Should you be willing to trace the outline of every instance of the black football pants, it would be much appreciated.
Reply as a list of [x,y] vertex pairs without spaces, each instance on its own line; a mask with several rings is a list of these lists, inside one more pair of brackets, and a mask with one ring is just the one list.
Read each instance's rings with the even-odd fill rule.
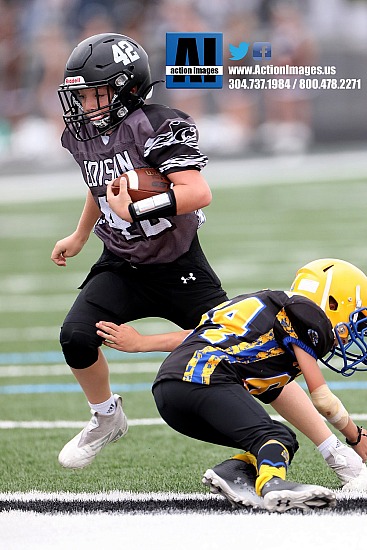
[[295,433],[287,426],[271,419],[258,400],[239,384],[220,384],[204,385],[176,380],[164,380],[153,386],[153,393],[158,411],[167,424],[177,431],[185,435],[198,440],[252,452],[256,457],[261,446],[271,439],[275,439],[287,448],[291,461],[298,447]]
[[218,278],[208,263],[196,238],[189,251],[175,261],[167,264],[132,266],[105,250],[99,262],[94,265],[64,322],[61,330],[60,339],[66,362],[74,369],[86,368],[95,363],[98,357],[98,347],[102,345],[102,340],[96,333],[96,323],[101,320],[120,324],[147,317],[158,317],[166,319],[185,329],[194,328],[199,322],[202,314],[228,299]]

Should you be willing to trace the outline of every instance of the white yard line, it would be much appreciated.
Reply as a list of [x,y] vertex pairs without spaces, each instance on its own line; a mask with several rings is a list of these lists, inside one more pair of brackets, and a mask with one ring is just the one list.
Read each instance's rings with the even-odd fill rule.
[[[15,429],[59,429],[72,428],[79,429],[85,426],[85,421],[68,421],[64,420],[48,421],[16,421],[0,420],[0,430]],[[164,425],[165,423],[162,418],[155,418],[128,419],[129,427],[156,425]],[[367,414],[350,414],[351,418],[356,421],[367,421]],[[270,415],[273,420],[287,422],[279,415]]]
[[[63,420],[51,421],[0,421],[0,429],[48,429],[71,428],[79,429],[85,427],[86,423],[85,421],[67,421]],[[129,427],[136,426],[162,425],[166,423],[160,418],[143,418],[141,419],[129,419]]]
[[[70,372],[69,368],[66,364],[62,364],[32,365],[10,365],[0,366],[0,378],[19,378],[39,376],[55,377],[62,376],[69,376]],[[157,359],[153,361],[148,361],[136,362],[133,357],[130,363],[127,363],[127,359],[125,355],[121,360],[121,363],[116,363],[110,362],[109,367],[110,373],[115,374],[155,373],[157,372],[161,359],[157,357]]]

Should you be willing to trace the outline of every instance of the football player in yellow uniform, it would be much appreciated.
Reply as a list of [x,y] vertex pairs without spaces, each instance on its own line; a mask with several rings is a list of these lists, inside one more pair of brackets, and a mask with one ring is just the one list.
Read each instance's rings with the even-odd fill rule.
[[[205,472],[203,480],[214,492],[219,492],[233,503],[280,512],[294,508],[309,509],[335,505],[335,493],[323,487],[286,481],[287,468],[299,446],[294,432],[284,424],[271,419],[260,403],[271,403],[278,412],[312,440],[345,485],[351,484],[366,469],[363,463],[367,458],[367,430],[355,425],[342,403],[328,388],[318,362],[347,376],[358,370],[367,370],[367,345],[364,340],[367,329],[367,276],[356,267],[342,260],[322,259],[310,263],[299,270],[289,292],[268,290],[241,295],[223,303],[204,314],[198,326],[191,333],[181,331],[163,335],[143,336],[125,325],[119,327],[110,323],[98,323],[98,334],[106,339],[106,345],[127,351],[173,350],[163,363],[153,384],[153,392],[157,407],[163,419],[174,429],[190,437],[219,445],[240,448],[243,452]],[[356,454],[343,445],[320,418],[319,412],[343,435]],[[305,378],[311,400],[294,381],[300,374]]]

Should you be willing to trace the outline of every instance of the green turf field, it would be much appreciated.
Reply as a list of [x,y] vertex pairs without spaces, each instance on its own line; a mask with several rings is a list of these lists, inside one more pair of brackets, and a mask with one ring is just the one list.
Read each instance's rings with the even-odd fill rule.
[[[37,490],[46,491],[98,492],[108,490],[139,491],[202,492],[201,475],[205,469],[230,456],[232,451],[188,439],[159,424],[146,426],[133,423],[126,438],[106,448],[90,467],[80,472],[65,471],[58,466],[57,455],[64,443],[80,430],[75,428],[14,427],[6,430],[4,421],[25,422],[87,421],[90,416],[83,394],[75,390],[74,381],[61,357],[58,341],[59,327],[76,294],[77,288],[101,249],[99,240],[92,235],[81,255],[68,261],[68,268],[58,268],[49,259],[55,241],[72,232],[84,202],[77,200],[63,201],[0,205],[1,225],[0,303],[2,315],[0,321],[0,411],[1,465],[0,492]],[[215,188],[212,205],[206,209],[208,221],[200,230],[200,239],[209,259],[230,295],[262,288],[288,288],[298,267],[317,257],[339,257],[367,271],[367,257],[365,243],[365,206],[367,202],[367,187],[364,181],[346,181],[337,183],[316,181],[305,185],[296,182],[284,185],[235,188]],[[123,393],[128,417],[133,420],[158,418],[149,388],[163,355],[133,356],[112,354],[112,387]],[[312,445],[301,436],[302,451],[297,454],[290,470],[290,478],[337,487],[337,481]],[[334,390],[353,414],[363,415],[367,413],[365,389],[346,389]],[[171,327],[170,323],[155,319],[137,322],[136,326],[146,332],[163,331]],[[328,380],[366,383],[367,375],[357,374],[348,380],[330,373]]]

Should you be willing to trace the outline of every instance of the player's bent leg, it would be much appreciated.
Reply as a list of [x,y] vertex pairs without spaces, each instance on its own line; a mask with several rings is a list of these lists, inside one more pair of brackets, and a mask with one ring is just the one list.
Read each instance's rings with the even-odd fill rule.
[[[95,333],[94,327],[85,323],[66,322],[62,329],[60,339],[65,357],[81,387],[89,403],[102,403],[111,396],[108,366],[99,348],[100,340]],[[116,410],[114,414],[107,415],[94,412],[91,420],[85,428],[63,447],[59,455],[59,463],[66,468],[83,468],[89,465],[100,451],[109,443],[118,439],[127,433],[128,427],[126,417],[122,409],[121,397],[116,396],[115,401]]]
[[282,442],[274,440],[270,440],[260,448],[257,457],[258,476],[255,485],[257,494],[264,496],[264,505],[265,509],[271,512],[284,512],[291,509],[309,510],[315,508],[335,507],[336,499],[335,494],[328,489],[320,486],[302,484],[286,481],[286,475],[287,469],[290,462],[290,457],[288,449],[284,446]]
[[[128,429],[126,417],[122,409],[120,396],[115,396],[115,414],[109,415],[102,405],[111,398],[111,390],[109,380],[109,368],[101,350],[102,339],[97,335],[95,323],[102,319],[125,323],[139,312],[144,317],[145,302],[131,292],[132,282],[126,283],[125,277],[109,271],[101,271],[96,263],[96,268],[82,285],[82,289],[66,317],[60,333],[60,341],[65,359],[82,389],[92,409],[96,408],[98,412],[93,411],[93,416],[88,425],[63,448],[59,456],[59,461],[65,468],[82,468],[90,464],[97,454],[109,443],[125,435]],[[101,257],[103,263],[106,258]]]
[[255,482],[257,473],[255,456],[252,461],[250,453],[237,455],[206,471],[204,474],[202,481],[205,485],[209,486],[212,493],[222,495],[234,506],[250,506],[256,509],[264,507],[262,498],[256,494],[255,487]]
[[60,342],[66,363],[74,369],[84,369],[94,364],[98,358],[98,351],[102,341],[102,339],[97,336],[95,326],[91,324],[76,322],[65,322],[62,327],[60,333]]
[[128,430],[128,426],[127,419],[122,407],[122,400],[121,396],[115,394],[114,397],[116,408],[115,413],[111,415],[102,415],[92,410],[93,416],[85,428],[64,446],[59,455],[58,460],[61,465],[66,468],[77,469],[83,468],[89,465],[100,451],[109,443],[115,442],[126,434]]

